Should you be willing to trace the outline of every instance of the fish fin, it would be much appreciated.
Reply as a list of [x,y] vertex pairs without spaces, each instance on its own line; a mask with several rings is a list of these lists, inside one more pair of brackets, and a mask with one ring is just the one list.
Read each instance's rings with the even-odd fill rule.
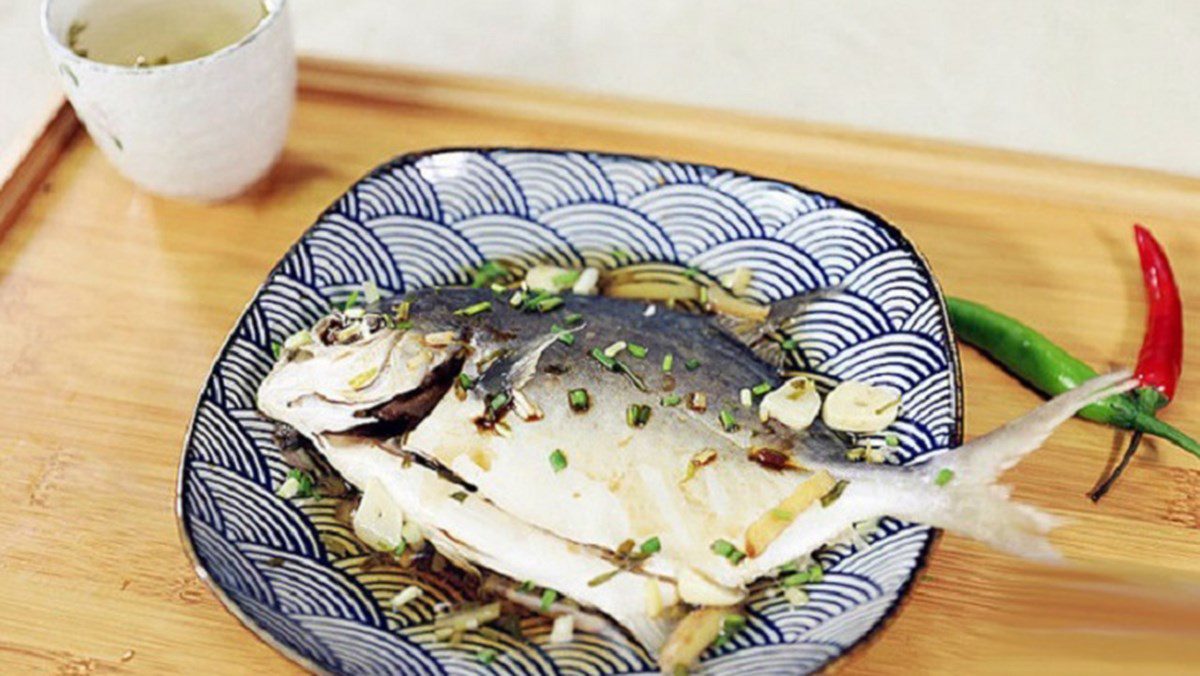
[[1082,408],[1111,395],[1127,391],[1136,386],[1130,371],[1124,370],[1094,378],[1076,388],[1054,398],[1019,418],[946,454],[939,456],[920,469],[912,479],[926,486],[920,494],[930,498],[909,504],[899,516],[920,521],[970,536],[1000,550],[1033,559],[1058,560],[1061,556],[1044,536],[1063,523],[1061,519],[1031,506],[1009,501],[1010,488],[995,483],[1001,474],[1043,443],[1055,429]]
[[[530,341],[493,363],[481,377],[480,384],[486,392],[516,391],[522,388],[535,376],[541,355],[558,340],[559,333],[551,333],[546,336]],[[580,326],[568,332],[573,332],[584,327]]]

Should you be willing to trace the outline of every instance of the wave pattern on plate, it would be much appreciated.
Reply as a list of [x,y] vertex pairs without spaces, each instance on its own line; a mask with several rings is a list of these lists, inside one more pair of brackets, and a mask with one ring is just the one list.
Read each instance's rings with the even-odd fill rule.
[[[276,267],[231,334],[202,392],[181,464],[180,505],[182,523],[197,560],[246,624],[312,666],[339,673],[472,673],[484,668],[475,655],[488,647],[501,653],[487,669],[494,673],[640,674],[654,669],[644,650],[625,639],[579,632],[571,643],[548,644],[549,622],[527,620],[523,640],[492,629],[469,634],[457,645],[434,638],[435,606],[464,598],[450,582],[430,573],[376,565],[325,500],[283,502],[273,494],[286,472],[271,439],[271,427],[253,409],[255,389],[272,364],[271,345],[312,322],[333,302],[343,300],[368,279],[387,294],[467,280],[467,271],[488,259],[503,259],[524,267],[543,260],[565,265],[659,262],[693,265],[714,278],[745,266],[754,272],[750,294],[764,303],[831,288],[784,328],[799,341],[803,365],[824,384],[853,377],[898,388],[904,395],[901,416],[891,431],[899,440],[894,462],[908,462],[960,440],[957,364],[938,292],[924,263],[899,233],[876,217],[826,195],[714,167],[613,155],[515,150],[457,150],[402,157],[373,171],[335,203]],[[841,544],[818,554],[828,572],[823,582],[809,586],[810,603],[793,608],[764,581],[755,586],[747,608],[751,624],[728,645],[708,651],[702,670],[725,673],[805,673],[819,668],[863,638],[893,608],[914,573],[932,536],[927,527],[883,519],[863,548]],[[423,596],[401,608],[390,608],[389,599],[410,584],[422,588]]]

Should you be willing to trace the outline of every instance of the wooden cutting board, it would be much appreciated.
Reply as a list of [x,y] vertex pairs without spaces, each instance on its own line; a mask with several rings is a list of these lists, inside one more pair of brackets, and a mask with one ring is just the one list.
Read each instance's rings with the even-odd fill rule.
[[[1152,226],[1176,261],[1191,327],[1200,323],[1200,180],[678,107],[612,100],[521,86],[308,61],[302,64],[302,90],[287,150],[271,177],[241,199],[215,206],[178,203],[143,195],[118,176],[64,112],[0,200],[0,365],[6,390],[0,413],[0,467],[8,487],[0,507],[0,672],[285,672],[297,670],[238,623],[197,579],[182,552],[173,512],[175,479],[183,435],[212,356],[268,269],[329,202],[374,165],[398,153],[437,146],[522,145],[643,153],[733,167],[833,192],[897,223],[928,256],[946,291],[1019,315],[1098,367],[1131,362],[1139,343],[1144,310],[1130,226],[1136,220]],[[1200,655],[1200,461],[1164,444],[1149,443],[1117,489],[1098,507],[1083,497],[1124,439],[1103,427],[1074,420],[1007,477],[1019,498],[1073,520],[1053,537],[1069,561],[1058,567],[1022,562],[949,534],[939,541],[907,600],[885,629],[834,667],[849,673],[985,672],[1187,672]],[[981,434],[1040,401],[970,349],[964,350],[968,436]],[[1200,340],[1191,338],[1192,363],[1167,420],[1200,434]]]

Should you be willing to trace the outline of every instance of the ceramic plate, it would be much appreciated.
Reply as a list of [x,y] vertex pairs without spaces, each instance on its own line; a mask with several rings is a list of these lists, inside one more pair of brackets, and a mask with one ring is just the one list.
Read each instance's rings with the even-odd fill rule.
[[[961,440],[961,395],[959,368],[939,289],[922,257],[897,229],[870,212],[804,188],[716,167],[618,155],[514,149],[462,149],[405,155],[377,168],[334,203],[287,253],[249,303],[218,356],[198,402],[181,464],[177,507],[185,541],[199,572],[231,611],[266,642],[310,669],[340,673],[424,673],[599,674],[656,672],[656,664],[635,643],[580,633],[568,644],[549,644],[549,622],[526,620],[522,640],[488,627],[455,644],[435,639],[431,626],[438,605],[463,600],[463,592],[445,577],[392,567],[374,567],[368,551],[336,520],[332,500],[282,501],[273,494],[287,471],[271,438],[272,425],[255,411],[254,393],[273,362],[272,344],[307,326],[369,279],[387,294],[462,282],[485,260],[613,267],[659,261],[691,265],[716,278],[741,266],[753,269],[752,296],[763,303],[834,285],[846,291],[818,301],[788,329],[798,339],[806,368],[818,376],[890,385],[902,391],[906,408],[892,430],[900,442],[896,457],[903,463]],[[820,553],[826,579],[809,587],[810,603],[793,608],[764,582],[755,587],[746,608],[751,623],[727,645],[708,651],[700,669],[707,673],[802,673],[817,670],[867,637],[897,607],[934,537],[928,527],[886,519],[864,537]],[[396,612],[386,602],[410,583],[426,593]],[[488,666],[475,659],[481,648],[495,648],[500,656]]]

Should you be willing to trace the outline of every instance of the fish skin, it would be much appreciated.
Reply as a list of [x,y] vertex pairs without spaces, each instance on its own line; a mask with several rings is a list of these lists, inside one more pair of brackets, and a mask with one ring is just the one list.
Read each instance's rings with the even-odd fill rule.
[[[492,393],[481,387],[461,399],[448,393],[404,440],[405,447],[450,469],[505,518],[570,543],[592,544],[611,549],[626,538],[660,537],[663,549],[644,563],[645,572],[675,580],[688,570],[731,590],[739,590],[778,566],[804,556],[858,522],[888,514],[964,532],[994,546],[1028,556],[1049,557],[1053,551],[1043,536],[1055,521],[1027,506],[1008,503],[1006,490],[993,483],[1002,470],[1039,445],[1054,428],[1084,404],[1133,386],[1124,373],[1108,376],[1063,395],[1008,426],[915,468],[846,462],[845,441],[817,424],[807,433],[797,435],[742,411],[743,430],[728,435],[715,421],[722,404],[734,405],[739,389],[765,381],[777,386],[780,381],[770,366],[707,317],[661,310],[650,317],[643,316],[644,303],[611,299],[566,297],[563,309],[548,314],[520,313],[486,290],[445,289],[411,294],[414,333],[450,330],[470,341],[473,352],[463,368],[476,377],[479,358],[500,349],[514,355],[544,345],[537,371],[521,390],[545,412],[542,420],[528,423],[508,414],[508,434],[481,433],[476,423]],[[746,526],[791,492],[809,473],[767,470],[745,458],[753,430],[755,440],[781,445],[810,469],[822,469],[850,482],[839,500],[828,506],[814,505],[800,514],[760,555],[735,566],[708,550],[715,535],[739,545]],[[708,391],[711,405],[707,414],[656,406],[647,427],[634,431],[624,424],[624,405],[635,400],[651,404],[668,384],[661,376],[661,358],[668,348],[675,356],[675,392]],[[605,370],[587,352],[618,340],[631,340],[650,349],[645,361],[622,356],[655,392],[642,393],[622,375]],[[653,652],[661,634],[645,630],[646,617],[624,607],[613,616]],[[696,446],[715,446],[720,457],[681,488],[677,482]],[[544,340],[568,312],[583,312],[586,325],[577,330],[574,347]],[[592,408],[587,414],[572,413],[566,403],[566,391],[582,385],[592,393]],[[455,309],[490,299],[494,310],[470,318],[453,315]],[[569,467],[557,473],[546,460],[551,449],[565,447]],[[934,479],[943,468],[962,473],[963,481],[936,487]],[[603,608],[593,588],[576,589],[577,601]],[[706,363],[690,373],[681,365],[692,355]],[[546,559],[541,574],[547,576],[558,562]],[[512,382],[508,372],[493,374],[499,383]],[[508,371],[520,359],[495,362]],[[344,473],[334,452],[328,459]],[[537,570],[528,577],[544,585]]]

